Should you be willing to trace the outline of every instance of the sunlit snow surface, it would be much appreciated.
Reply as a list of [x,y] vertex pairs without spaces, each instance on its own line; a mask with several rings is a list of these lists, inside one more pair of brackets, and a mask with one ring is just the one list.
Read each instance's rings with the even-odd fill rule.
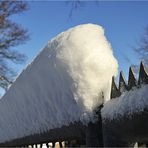
[[106,103],[105,104],[102,110],[102,116],[104,120],[107,119],[107,120],[120,119],[120,117],[126,116],[130,116],[129,117],[133,115],[133,113],[138,113],[142,111],[147,108],[148,110],[148,85],[144,85],[140,88],[133,88],[133,90],[127,91],[123,93],[120,97],[116,98],[113,99]]
[[112,76],[117,74],[117,62],[113,55],[111,47],[104,35],[104,31],[101,26],[90,24],[85,25],[80,25],[60,34],[49,42],[47,45],[34,60],[19,76],[0,101],[0,142],[22,137],[33,134],[38,133],[66,125],[72,122],[81,120],[83,122],[92,120],[91,116],[94,108],[102,103],[102,93],[103,91],[105,100],[109,99],[111,82]]

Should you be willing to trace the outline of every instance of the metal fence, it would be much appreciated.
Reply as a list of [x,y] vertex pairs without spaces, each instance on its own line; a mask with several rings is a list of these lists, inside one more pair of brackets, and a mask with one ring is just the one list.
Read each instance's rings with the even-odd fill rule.
[[136,78],[131,67],[129,69],[128,82],[127,84],[124,78],[123,73],[124,72],[120,72],[119,81],[119,87],[116,86],[118,85],[116,85],[114,77],[112,79],[111,94],[111,99],[118,97],[125,91],[128,91],[132,89],[132,87],[138,87],[138,88],[143,84],[148,84],[148,75],[142,62],[141,61],[139,73],[139,76],[138,81]]
[[[111,146],[118,147],[130,147],[134,145],[136,141],[137,143],[138,141],[139,145],[140,145],[144,143],[146,144],[148,141],[148,106],[147,106],[142,110],[144,111],[139,112],[135,111],[132,116],[126,115],[126,114],[119,119],[119,118],[109,121],[103,121],[103,131],[104,145],[108,147],[113,147]],[[126,91],[129,91],[134,88],[133,87],[137,88],[137,92],[142,85],[148,84],[148,75],[142,62],[141,61],[138,81],[136,78],[131,67],[129,69],[128,82],[126,83],[122,72],[120,72],[118,88],[117,85],[116,85],[114,77],[112,78],[111,95],[111,99],[115,99],[115,101],[120,97],[122,93]]]
[[[35,147],[42,147],[43,143],[45,143],[47,147],[51,147],[48,142],[51,142],[53,148],[55,145],[56,141],[59,141],[59,147],[78,147],[82,146],[97,147],[124,147],[133,146],[136,141],[140,144],[138,145],[148,142],[148,109],[146,109],[142,112],[139,114],[134,114],[132,118],[130,116],[130,118],[126,116],[119,120],[107,121],[102,121],[101,112],[102,104],[96,111],[97,116],[98,114],[98,119],[96,123],[89,123],[88,125],[84,125],[80,122],[72,124],[68,126],[64,126],[61,128],[55,129],[48,131],[45,133],[32,135],[18,139],[17,139],[3,143],[0,143],[0,146],[4,147],[5,146],[26,147],[30,146]],[[148,84],[148,75],[146,71],[142,62],[141,61],[138,80],[136,79],[132,69],[130,66],[129,71],[128,81],[127,84],[121,71],[120,73],[119,80],[119,84],[117,88],[114,77],[112,78],[111,95],[111,99],[115,99],[120,96],[123,92],[128,91],[129,91],[134,87],[140,88],[142,84]],[[65,141],[65,145],[62,144],[62,141]]]

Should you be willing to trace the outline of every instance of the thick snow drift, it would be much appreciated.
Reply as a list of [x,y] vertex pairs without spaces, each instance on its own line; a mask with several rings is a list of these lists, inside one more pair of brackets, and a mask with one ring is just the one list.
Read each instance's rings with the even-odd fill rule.
[[146,108],[148,108],[148,85],[145,85],[140,88],[135,88],[132,90],[125,92],[119,97],[111,100],[105,104],[102,110],[102,116],[104,120],[106,119],[110,120],[117,119],[126,115],[126,116],[130,116],[134,115],[132,114],[137,112],[137,113],[142,111]]
[[56,49],[56,55],[58,60],[60,60],[60,63],[64,65],[66,68],[70,77],[72,78],[73,82],[72,86],[74,97],[77,103],[84,107],[86,110],[91,111],[97,106],[102,103],[102,92],[104,92],[105,99],[109,99],[110,93],[110,89],[111,77],[117,73],[117,63],[114,57],[113,58],[112,50],[104,35],[104,31],[101,26],[100,26],[89,24],[85,25],[82,25],[69,30],[68,32],[65,32],[61,34],[55,39],[50,42],[49,43],[49,48],[53,46],[58,42],[58,44],[55,49]]
[[71,122],[87,119],[87,115],[91,115],[94,108],[103,102],[102,95],[102,91],[104,94],[104,98],[109,100],[111,81],[112,76],[117,74],[117,62],[113,55],[111,47],[104,35],[104,31],[101,26],[90,24],[80,25],[60,34],[49,42],[48,44],[28,67],[23,71],[0,101],[0,142],[36,133],[39,133],[51,129],[67,125]]

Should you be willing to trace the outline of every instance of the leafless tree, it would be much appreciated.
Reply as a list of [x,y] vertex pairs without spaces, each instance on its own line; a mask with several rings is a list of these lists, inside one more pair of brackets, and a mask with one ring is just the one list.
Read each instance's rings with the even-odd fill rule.
[[19,25],[14,22],[11,21],[10,18],[12,15],[20,13],[26,10],[27,10],[27,3],[25,2],[12,0],[10,1],[9,1],[4,0],[0,1],[0,88],[6,90],[9,84],[11,84],[13,80],[15,72],[14,71],[9,65],[10,65],[10,61],[17,64],[17,63],[21,63],[25,60],[25,56],[17,51],[12,49],[14,47],[23,43],[28,39],[28,35],[27,30],[26,30]]
[[75,1],[71,0],[73,1],[69,0],[65,2],[67,3],[65,4],[67,4],[71,7],[70,10],[69,17],[71,18],[73,14],[74,11],[78,9],[84,5],[85,1],[77,0],[73,0]]
[[[144,31],[144,33],[140,40],[139,41],[137,47],[132,48],[138,53],[140,60],[144,63],[145,67],[145,69],[148,73],[148,26],[147,26]],[[132,65],[132,67],[134,71],[134,72],[138,74],[139,72],[139,67],[140,69],[139,65]]]

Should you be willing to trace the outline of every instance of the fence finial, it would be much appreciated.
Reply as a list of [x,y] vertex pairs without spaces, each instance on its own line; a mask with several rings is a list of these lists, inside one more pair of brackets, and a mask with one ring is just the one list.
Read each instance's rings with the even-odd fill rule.
[[129,74],[128,78],[129,76],[128,81],[128,89],[130,90],[132,87],[137,86],[137,81],[133,72],[132,68],[130,66],[129,70]]
[[111,99],[115,98],[120,96],[121,94],[119,90],[116,85],[114,76],[113,75],[112,80],[111,93]]
[[140,66],[139,77],[138,81],[138,85],[143,84],[148,84],[148,75],[145,70],[143,63],[141,61]]
[[123,74],[122,70],[120,73],[119,80],[119,89],[121,93],[127,90],[127,87]]

